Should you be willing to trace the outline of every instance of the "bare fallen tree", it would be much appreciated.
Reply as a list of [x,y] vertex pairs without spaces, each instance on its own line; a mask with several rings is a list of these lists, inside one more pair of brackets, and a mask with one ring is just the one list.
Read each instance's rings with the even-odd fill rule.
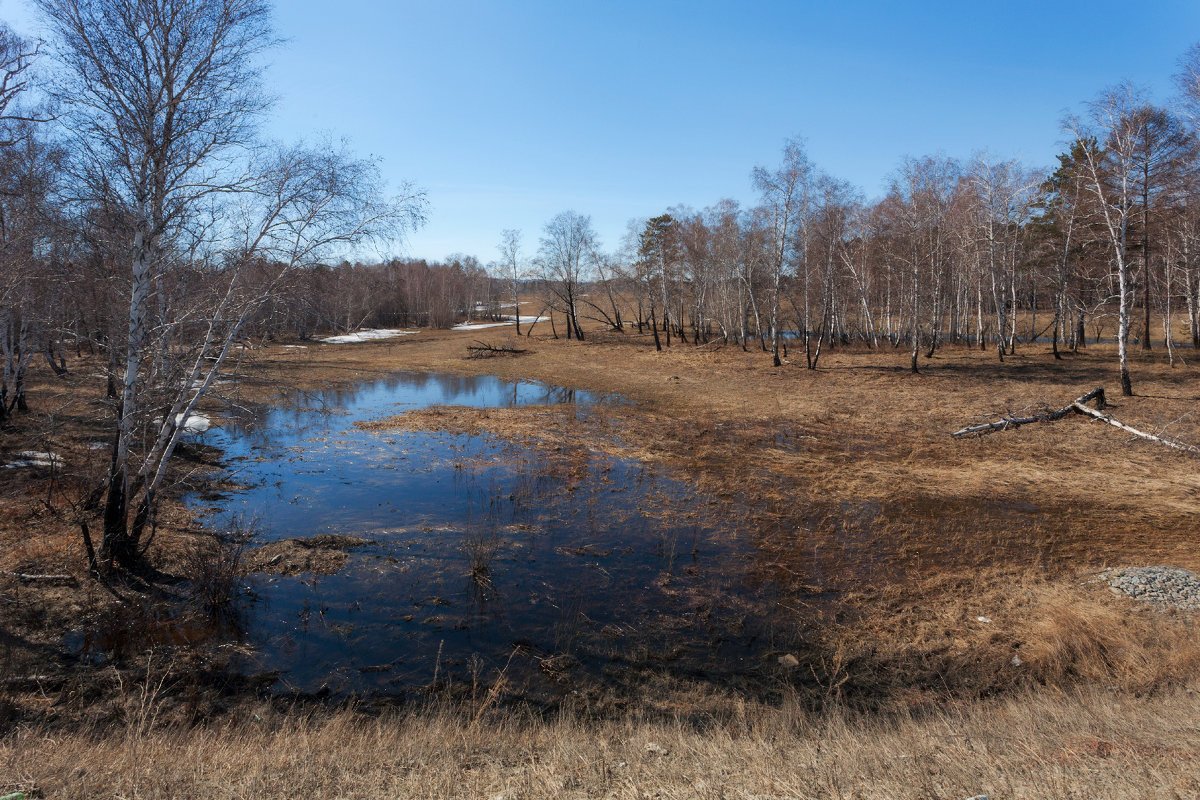
[[[1060,409],[1048,410],[1025,416],[1007,416],[995,421],[967,427],[952,433],[952,437],[959,438],[971,436],[978,437],[996,432],[1014,429],[1027,424],[1056,421],[1072,415],[1082,415],[1115,427],[1137,437],[1192,454],[1200,455],[1200,448],[1140,430],[1121,422],[1101,412],[1107,407],[1104,388],[1096,387]],[[1097,409],[1090,408],[1087,404],[1095,400]]]
[[467,345],[468,358],[475,359],[491,358],[498,356],[518,356],[528,353],[529,349],[519,348],[511,344],[493,344],[477,340],[475,345]]

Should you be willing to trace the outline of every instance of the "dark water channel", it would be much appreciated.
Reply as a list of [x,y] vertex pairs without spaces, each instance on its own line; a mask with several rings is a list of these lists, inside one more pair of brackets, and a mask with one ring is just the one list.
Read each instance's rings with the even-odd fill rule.
[[330,534],[361,537],[370,543],[350,549],[346,566],[335,574],[251,575],[240,621],[247,673],[275,673],[272,691],[404,694],[432,684],[490,682],[500,675],[517,691],[546,697],[596,679],[617,683],[648,667],[697,679],[728,681],[768,667],[784,643],[762,609],[772,606],[771,587],[748,577],[753,565],[745,535],[720,523],[716,505],[657,467],[595,453],[585,446],[556,451],[480,436],[356,429],[354,423],[438,404],[479,407],[566,404],[578,415],[601,414],[617,399],[527,382],[413,373],[403,374],[229,422],[204,436],[224,451],[230,479],[244,488],[217,499],[189,498],[207,525],[218,527],[253,519],[257,543]]

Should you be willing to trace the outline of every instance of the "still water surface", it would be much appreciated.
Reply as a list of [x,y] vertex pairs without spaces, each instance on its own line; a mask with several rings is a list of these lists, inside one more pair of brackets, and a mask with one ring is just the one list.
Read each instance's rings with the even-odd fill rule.
[[552,452],[484,436],[356,429],[353,423],[435,405],[486,407],[565,403],[578,415],[601,414],[619,398],[492,378],[405,373],[226,423],[205,438],[224,450],[232,480],[245,487],[219,500],[190,498],[210,527],[253,519],[261,542],[333,533],[361,537],[371,543],[353,549],[346,567],[334,575],[252,576],[241,625],[252,672],[276,672],[273,691],[352,693],[400,693],[447,681],[491,680],[502,672],[511,685],[532,693],[564,691],[581,677],[620,680],[621,672],[651,665],[699,678],[739,675],[762,664],[774,636],[759,612],[771,589],[746,578],[750,562],[744,535],[717,522],[713,504],[659,468],[590,451]]

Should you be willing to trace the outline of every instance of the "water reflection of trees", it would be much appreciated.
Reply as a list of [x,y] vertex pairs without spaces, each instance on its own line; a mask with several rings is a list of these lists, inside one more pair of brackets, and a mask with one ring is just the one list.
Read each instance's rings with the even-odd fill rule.
[[[287,457],[315,463],[298,468],[266,454],[266,463],[246,462],[247,471],[265,476],[267,492],[302,495],[307,506],[286,516],[289,536],[306,536],[303,524],[328,525],[319,504],[333,504],[364,525],[364,535],[378,541],[341,574],[320,580],[288,579],[264,585],[254,637],[263,641],[265,667],[274,664],[301,682],[322,683],[321,665],[356,664],[363,660],[401,664],[387,681],[424,675],[425,666],[479,657],[491,667],[506,665],[516,641],[538,659],[556,658],[556,668],[579,661],[601,670],[607,660],[649,657],[681,669],[716,669],[733,664],[778,624],[778,612],[763,620],[774,591],[749,579],[751,543],[721,516],[725,512],[652,465],[569,446],[556,452],[486,437],[404,432],[381,437],[349,430],[355,420],[395,412],[397,405],[470,404],[571,404],[586,409],[598,396],[534,383],[405,372],[356,389],[326,392],[307,409],[343,407],[345,414],[326,414],[298,407],[274,409],[247,426],[228,425],[223,432],[235,449],[266,445],[295,449]],[[421,510],[400,529],[370,529],[373,507],[395,508],[406,503]],[[380,685],[381,677],[358,677],[337,665],[348,686]],[[356,631],[350,640],[336,633],[338,625]],[[401,462],[405,468],[389,474],[376,471]],[[395,525],[397,517],[379,516],[381,526]],[[421,474],[413,490],[404,475]]]
[[355,420],[406,408],[424,408],[436,405],[468,405],[474,407],[514,407],[528,405],[589,405],[618,402],[610,396],[523,380],[512,381],[490,376],[468,376],[418,372],[401,372],[386,376],[367,384],[329,388],[316,391],[295,391],[274,406],[254,406],[232,405],[222,410],[223,425],[230,438],[251,439],[247,444],[266,446],[300,432],[310,435],[324,434],[346,427]]

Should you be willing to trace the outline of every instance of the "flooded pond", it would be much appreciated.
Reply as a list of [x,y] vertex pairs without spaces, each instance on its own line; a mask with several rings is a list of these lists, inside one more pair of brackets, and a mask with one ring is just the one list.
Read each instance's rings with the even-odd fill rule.
[[547,695],[568,690],[582,678],[621,681],[624,673],[649,667],[700,679],[723,680],[777,667],[775,656],[789,644],[762,609],[772,607],[771,588],[749,579],[751,546],[741,531],[713,524],[713,503],[659,468],[578,448],[562,453],[489,437],[420,432],[358,430],[354,424],[434,405],[485,407],[566,404],[578,415],[602,413],[618,399],[525,382],[414,373],[402,374],[238,420],[205,434],[204,440],[223,449],[231,480],[244,488],[222,497],[189,498],[206,525],[219,529],[252,519],[256,546],[287,539],[358,537],[361,543],[337,538],[344,566],[330,574],[252,574],[240,610],[247,672],[271,674],[273,692],[402,694],[435,684],[503,680],[521,693]]

